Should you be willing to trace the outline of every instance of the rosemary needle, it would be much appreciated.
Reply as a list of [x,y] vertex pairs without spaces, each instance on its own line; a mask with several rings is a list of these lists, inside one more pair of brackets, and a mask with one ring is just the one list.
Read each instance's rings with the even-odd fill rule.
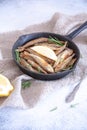
[[24,89],[30,87],[31,83],[30,81],[23,81],[22,84],[22,88]]
[[52,42],[53,42],[61,46],[65,45],[62,43],[61,44],[61,40],[60,42],[57,38],[54,38],[50,36],[49,37],[49,41]]
[[71,104],[70,107],[72,108],[76,107],[79,103],[75,103],[77,104]]
[[15,49],[16,59],[19,64],[20,59],[19,52],[16,48],[16,51]]
[[50,112],[55,111],[57,108],[57,106],[55,107],[54,108],[50,110]]

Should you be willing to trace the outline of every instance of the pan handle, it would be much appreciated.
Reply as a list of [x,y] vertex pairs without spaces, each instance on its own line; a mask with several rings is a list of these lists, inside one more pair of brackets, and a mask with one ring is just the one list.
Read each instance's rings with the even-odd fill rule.
[[66,36],[69,38],[72,39],[77,36],[80,32],[87,28],[87,21],[84,23],[78,28]]

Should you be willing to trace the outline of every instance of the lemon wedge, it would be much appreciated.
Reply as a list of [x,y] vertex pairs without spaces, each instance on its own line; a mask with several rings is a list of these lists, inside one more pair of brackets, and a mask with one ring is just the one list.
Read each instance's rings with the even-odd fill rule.
[[57,57],[53,50],[46,46],[33,46],[35,47],[31,47],[31,49],[44,56],[55,61],[57,60]]
[[8,78],[1,74],[0,75],[0,97],[9,96],[11,91],[13,90],[13,87],[10,82]]

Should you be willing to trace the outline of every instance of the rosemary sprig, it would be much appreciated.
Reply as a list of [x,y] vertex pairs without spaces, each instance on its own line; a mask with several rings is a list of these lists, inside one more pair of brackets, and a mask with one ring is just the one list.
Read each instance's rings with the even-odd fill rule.
[[70,107],[72,108],[76,107],[79,103],[75,103],[77,104],[71,104]]
[[23,81],[22,84],[22,88],[24,89],[30,87],[31,83],[30,81]]
[[41,73],[41,70],[39,66],[38,68],[38,72]]
[[16,48],[15,52],[16,56],[16,60],[19,64],[20,59],[19,52]]
[[51,42],[53,42],[61,46],[65,45],[62,43],[61,44],[61,40],[60,42],[56,37],[54,38],[50,36],[49,36],[48,40]]
[[55,107],[54,108],[50,110],[50,112],[55,111],[57,108],[57,106]]
[[62,69],[64,71],[65,70],[69,70],[74,66],[72,65],[71,65],[67,67]]

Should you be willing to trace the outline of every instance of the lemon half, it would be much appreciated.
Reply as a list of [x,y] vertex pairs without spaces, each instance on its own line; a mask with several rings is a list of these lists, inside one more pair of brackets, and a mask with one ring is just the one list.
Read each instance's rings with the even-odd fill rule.
[[57,60],[57,57],[53,50],[46,46],[33,46],[35,47],[31,47],[31,49],[44,56],[55,61]]
[[13,90],[13,87],[10,82],[8,78],[1,74],[0,75],[0,97],[9,96],[11,91]]

